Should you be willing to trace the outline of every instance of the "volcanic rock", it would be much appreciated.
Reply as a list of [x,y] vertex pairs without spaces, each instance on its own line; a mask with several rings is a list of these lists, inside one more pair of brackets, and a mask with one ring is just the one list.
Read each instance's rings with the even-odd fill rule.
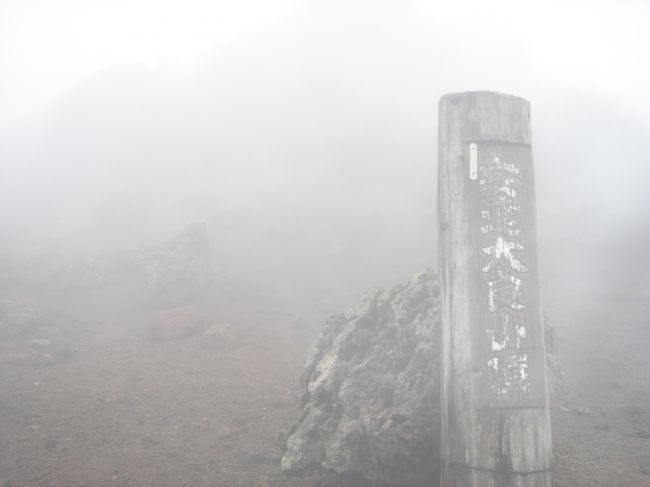
[[344,314],[334,316],[329,319],[307,362],[302,381],[305,390],[301,418],[288,433],[281,468],[286,474],[298,474],[316,469],[335,473],[342,480],[358,484],[406,486],[424,485],[435,477],[437,468],[439,425],[439,374],[440,352],[438,342],[440,326],[437,282],[432,272],[424,270],[418,273],[410,280],[388,291],[373,289],[366,292],[360,305]]

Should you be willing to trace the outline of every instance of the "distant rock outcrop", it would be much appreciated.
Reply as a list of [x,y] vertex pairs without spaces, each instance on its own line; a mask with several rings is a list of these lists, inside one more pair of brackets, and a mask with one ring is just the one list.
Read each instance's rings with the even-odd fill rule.
[[56,252],[26,251],[7,261],[0,261],[0,268],[6,272],[0,280],[0,287],[10,288],[18,282],[22,287],[49,291],[72,291],[77,292],[92,291],[110,293],[115,297],[122,297],[122,289],[127,295],[128,301],[148,301],[156,309],[174,308],[192,303],[204,290],[209,274],[211,244],[207,224],[200,222],[187,225],[170,239],[155,245],[124,250],[107,254],[95,254],[72,250]]
[[195,223],[188,226],[171,240],[160,245],[142,250],[138,254],[137,259],[146,276],[147,284],[154,300],[160,308],[173,307],[189,303],[198,295],[205,284],[210,258],[210,242],[207,227],[204,223]]
[[440,426],[440,315],[437,276],[430,271],[424,269],[408,281],[388,291],[374,289],[367,292],[361,304],[344,315],[335,315],[329,319],[308,360],[302,379],[304,391],[301,417],[285,436],[285,448],[280,467],[286,474],[297,475],[316,470],[334,475],[334,485],[414,487],[435,485],[438,469]]

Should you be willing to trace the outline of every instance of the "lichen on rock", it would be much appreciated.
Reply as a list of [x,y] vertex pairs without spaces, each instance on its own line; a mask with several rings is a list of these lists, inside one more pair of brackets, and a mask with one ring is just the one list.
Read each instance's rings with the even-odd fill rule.
[[308,359],[302,382],[304,389],[302,417],[288,433],[281,467],[286,474],[297,474],[316,469],[336,474],[342,482],[347,479],[374,485],[411,486],[424,485],[435,477],[437,468],[439,420],[439,307],[437,281],[432,271],[422,270],[408,281],[388,291],[373,289],[366,292],[360,305],[347,312],[330,318]]

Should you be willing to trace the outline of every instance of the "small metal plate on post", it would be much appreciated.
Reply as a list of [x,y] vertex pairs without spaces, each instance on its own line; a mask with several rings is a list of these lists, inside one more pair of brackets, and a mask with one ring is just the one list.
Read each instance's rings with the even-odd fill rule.
[[478,176],[478,149],[476,143],[470,143],[469,150],[469,176],[471,180],[477,180]]

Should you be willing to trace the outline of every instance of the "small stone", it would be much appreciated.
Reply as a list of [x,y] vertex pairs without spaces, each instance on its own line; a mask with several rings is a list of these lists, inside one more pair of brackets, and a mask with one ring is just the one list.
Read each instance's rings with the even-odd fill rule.
[[9,364],[18,365],[27,365],[33,362],[35,358],[35,354],[32,352],[28,353],[7,353],[2,356],[2,361]]
[[252,465],[279,465],[280,461],[279,456],[259,454],[260,453],[254,453],[249,456],[248,463]]
[[158,311],[151,316],[147,325],[146,333],[149,339],[157,341],[163,341],[176,340],[189,337],[197,334],[204,326],[204,320],[200,314],[191,306],[180,306],[177,307]]
[[650,431],[648,430],[639,430],[635,433],[638,438],[645,439],[650,439]]
[[144,436],[140,438],[143,445],[145,448],[149,448],[157,445],[161,442],[157,439],[149,436]]
[[35,348],[42,348],[51,346],[51,340],[42,338],[43,339],[35,339],[37,338],[29,340],[28,345]]
[[230,324],[214,324],[207,328],[203,333],[203,343],[208,346],[226,345],[233,342],[235,340],[236,336],[233,326]]
[[46,337],[54,337],[61,336],[61,332],[58,328],[51,326],[41,326],[43,327],[39,327],[37,331],[38,335]]
[[226,439],[230,438],[234,436],[240,432],[240,429],[227,426],[226,426],[222,428],[221,429],[217,435],[218,439]]
[[264,477],[262,477],[255,482],[255,487],[270,487],[270,484],[268,478]]
[[48,438],[45,442],[45,448],[49,450],[53,450],[58,448],[58,441],[54,438]]
[[212,336],[227,336],[232,334],[232,327],[229,323],[224,325],[213,325],[206,329],[203,334],[207,337]]

